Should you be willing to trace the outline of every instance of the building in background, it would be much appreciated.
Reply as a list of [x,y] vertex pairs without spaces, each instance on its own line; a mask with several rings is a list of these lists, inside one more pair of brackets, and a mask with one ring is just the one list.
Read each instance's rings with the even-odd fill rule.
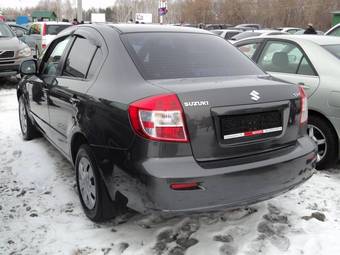
[[146,23],[144,24],[152,23],[152,13],[136,13],[135,17],[135,21],[141,23]]
[[332,21],[332,24],[333,26],[339,24],[340,22],[340,11],[335,11],[333,12],[330,13],[333,15]]
[[36,22],[37,21],[55,21],[57,20],[57,16],[55,12],[53,11],[44,11],[37,10],[39,11],[33,11],[32,14],[32,21]]
[[105,13],[91,13],[91,22],[94,23],[105,23],[106,21]]

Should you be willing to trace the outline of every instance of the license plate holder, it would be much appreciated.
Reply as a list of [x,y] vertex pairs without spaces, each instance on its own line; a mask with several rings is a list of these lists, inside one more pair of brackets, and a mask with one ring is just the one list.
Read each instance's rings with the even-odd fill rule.
[[282,111],[278,110],[274,110],[272,111],[262,112],[242,114],[236,115],[230,115],[222,116],[220,123],[221,125],[222,139],[225,140],[243,139],[250,140],[261,138],[276,136],[281,134],[283,130]]

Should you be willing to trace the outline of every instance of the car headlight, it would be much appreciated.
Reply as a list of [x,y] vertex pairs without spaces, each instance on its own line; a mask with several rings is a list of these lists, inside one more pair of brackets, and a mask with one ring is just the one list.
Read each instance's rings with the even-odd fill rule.
[[27,46],[22,49],[18,51],[18,58],[29,57],[32,55],[31,49]]

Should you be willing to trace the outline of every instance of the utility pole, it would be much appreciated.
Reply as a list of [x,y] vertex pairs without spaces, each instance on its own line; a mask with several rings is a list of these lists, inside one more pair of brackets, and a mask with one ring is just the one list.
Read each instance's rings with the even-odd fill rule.
[[77,18],[80,23],[83,19],[82,14],[82,0],[77,0]]

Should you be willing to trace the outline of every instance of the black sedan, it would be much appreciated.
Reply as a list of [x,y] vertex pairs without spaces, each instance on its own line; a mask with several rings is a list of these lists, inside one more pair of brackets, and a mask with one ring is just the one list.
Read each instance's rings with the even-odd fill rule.
[[212,210],[229,207],[235,207],[264,200],[289,190],[311,177],[316,158],[316,146],[306,133],[307,117],[307,103],[304,90],[298,86],[274,80],[265,74],[250,60],[224,39],[203,30],[170,26],[144,25],[86,25],[67,28],[50,45],[40,61],[30,60],[21,64],[21,73],[25,76],[18,86],[19,114],[23,138],[29,140],[41,133],[74,165],[81,203],[87,216],[92,220],[99,221],[115,216],[123,205],[141,212],[154,211],[177,212]]

